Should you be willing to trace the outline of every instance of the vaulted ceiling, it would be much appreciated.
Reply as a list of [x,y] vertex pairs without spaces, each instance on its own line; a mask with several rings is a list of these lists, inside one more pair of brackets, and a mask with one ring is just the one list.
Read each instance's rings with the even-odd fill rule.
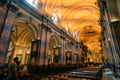
[[74,37],[78,42],[82,41],[84,44],[88,46],[90,50],[98,50],[102,49],[100,47],[99,37],[100,39],[101,28],[98,21],[99,21],[100,14],[99,13],[99,9],[97,5],[97,0],[24,0],[28,2],[41,13],[49,17],[53,22],[53,23],[61,28],[62,28],[70,35]]
[[96,49],[97,47],[99,51],[100,50],[100,46],[99,39],[101,30],[101,26],[100,28],[98,21],[100,16],[99,12],[99,8],[98,8],[96,0],[38,0],[39,4],[43,4],[40,6],[43,7],[39,9],[40,12],[52,18],[53,22],[57,25],[62,27],[78,41],[82,41],[83,43],[89,47],[89,49],[93,49],[92,45],[93,46],[96,45],[98,46],[94,48]]

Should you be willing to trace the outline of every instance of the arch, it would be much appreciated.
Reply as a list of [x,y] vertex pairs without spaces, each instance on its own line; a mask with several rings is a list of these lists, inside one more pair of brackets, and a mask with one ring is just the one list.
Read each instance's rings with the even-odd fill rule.
[[36,24],[32,22],[33,20],[32,21],[30,17],[18,17],[20,18],[16,18],[14,23],[14,27],[16,24],[23,24],[21,25],[25,27],[29,30],[33,32],[31,33],[33,33],[35,37],[33,38],[37,39],[39,36],[39,32],[36,25],[34,25]]
[[[17,19],[16,17],[13,27],[13,31],[11,37],[11,41],[12,41],[14,45],[13,44],[14,48],[13,55],[12,54],[13,57],[12,58],[18,55],[22,55],[22,59],[20,60],[21,62],[21,64],[25,64],[26,62],[25,63],[26,55],[30,54],[31,44],[32,39],[38,39],[39,35],[39,33],[38,28],[34,22],[33,24],[33,20],[29,20],[31,19],[27,17],[18,17]],[[29,47],[29,52],[26,52],[26,51]]]
[[61,45],[60,44],[60,40],[59,36],[54,33],[51,33],[49,36],[48,41],[49,39],[49,44],[50,42],[51,37],[53,37],[53,35],[56,39],[57,42],[58,40],[58,45],[55,46]]
[[71,45],[69,41],[68,40],[65,44],[65,54],[66,64],[69,65],[71,64],[72,58],[72,54]]
[[[49,58],[48,59],[48,63],[51,64],[58,63],[59,59],[60,58],[58,58],[60,54],[59,53],[59,47],[60,41],[59,41],[57,36],[55,35],[51,35],[49,39],[49,45],[48,54]],[[57,53],[57,54],[56,55],[56,53]],[[56,58],[57,58],[57,59],[56,60]]]

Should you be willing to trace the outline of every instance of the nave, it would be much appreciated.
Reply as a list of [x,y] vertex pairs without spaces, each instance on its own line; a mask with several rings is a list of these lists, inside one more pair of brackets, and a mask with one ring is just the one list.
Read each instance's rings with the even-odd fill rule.
[[17,70],[18,79],[23,80],[23,79],[32,80],[32,79],[37,80],[46,80],[50,79],[51,80],[55,79],[70,80],[84,79],[93,80],[119,80],[120,76],[120,41],[119,35],[120,33],[120,27],[119,29],[120,23],[120,5],[119,7],[120,0],[58,0],[4,0],[0,0],[0,79],[3,80],[7,79],[8,77],[9,66],[14,62],[14,58],[18,58],[18,62],[15,62],[15,66],[13,69]]

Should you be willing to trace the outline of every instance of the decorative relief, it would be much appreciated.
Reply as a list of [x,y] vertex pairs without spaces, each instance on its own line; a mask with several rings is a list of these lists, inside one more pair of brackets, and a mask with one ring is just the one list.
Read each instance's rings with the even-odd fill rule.
[[7,44],[0,42],[0,51],[4,51],[3,52],[7,49]]

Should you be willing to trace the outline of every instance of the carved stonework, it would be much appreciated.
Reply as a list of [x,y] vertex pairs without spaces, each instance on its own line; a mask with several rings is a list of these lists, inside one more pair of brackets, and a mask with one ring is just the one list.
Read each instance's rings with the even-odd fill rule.
[[[7,56],[7,51],[9,46],[8,44],[10,43],[10,37],[11,37],[12,27],[13,27],[14,19],[15,18],[15,14],[10,11],[8,11],[8,14],[6,19],[6,21],[3,29],[3,31],[1,35],[0,44],[2,45],[0,46],[0,56],[4,56],[4,59],[3,59],[3,57],[1,57],[1,59],[0,60],[3,60],[1,61],[0,66],[4,65],[5,62],[5,59],[6,57],[5,56]],[[4,61],[3,61],[4,60]]]

